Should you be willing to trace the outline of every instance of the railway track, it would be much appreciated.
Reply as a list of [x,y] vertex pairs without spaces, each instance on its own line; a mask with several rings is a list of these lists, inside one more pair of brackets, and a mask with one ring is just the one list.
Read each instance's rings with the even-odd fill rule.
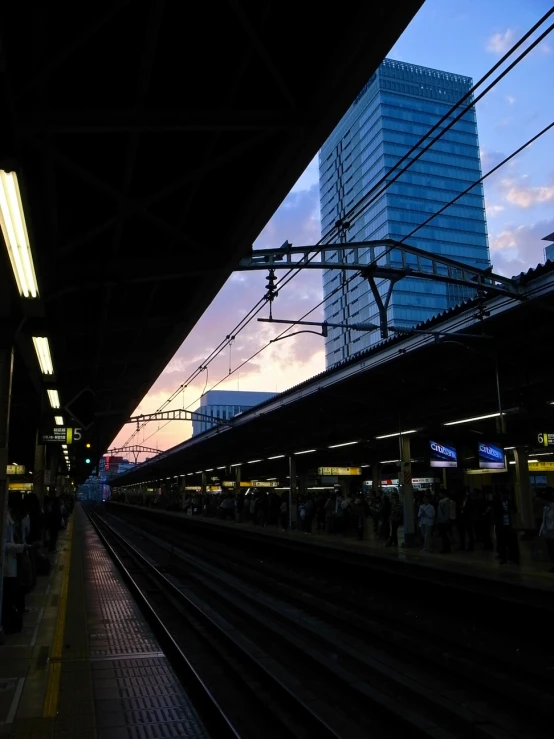
[[[344,594],[319,581],[265,562],[245,558],[207,543],[180,540],[176,532],[150,522],[138,526],[109,515],[112,533],[124,527],[126,546],[138,547],[153,568],[151,575],[160,583],[163,578],[193,603],[196,609],[216,620],[218,629],[210,625],[210,637],[223,645],[231,638],[240,638],[250,655],[265,666],[264,685],[268,696],[283,695],[284,701],[266,703],[266,714],[284,725],[278,736],[365,736],[492,737],[522,737],[532,739],[550,736],[551,699],[543,677],[548,676],[548,662],[537,662],[535,654],[520,654],[514,664],[509,651],[500,659],[496,644],[482,642],[488,634],[481,634],[472,640],[457,632],[455,617],[447,636],[423,618],[407,623],[405,612],[400,619],[397,602],[368,604],[363,610],[345,601]],[[316,718],[328,733],[309,725]],[[280,690],[270,687],[276,675],[279,679]]]

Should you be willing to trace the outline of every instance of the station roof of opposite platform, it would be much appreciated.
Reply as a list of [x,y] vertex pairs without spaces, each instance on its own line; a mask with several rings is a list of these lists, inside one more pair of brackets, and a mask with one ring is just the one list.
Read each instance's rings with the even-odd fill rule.
[[[0,11],[2,50],[1,90],[5,109],[0,144],[0,168],[17,171],[40,291],[37,299],[20,300],[4,248],[0,250],[0,294],[9,294],[8,314],[17,337],[17,348],[37,392],[42,384],[30,337],[47,336],[52,351],[55,375],[50,381],[60,394],[61,404],[94,421],[100,450],[106,449],[252,244],[358,93],[412,19],[423,1],[372,4],[346,0],[334,11],[300,12],[298,2],[226,2],[187,4],[157,0],[79,3],[74,9],[24,0],[4,4]],[[29,386],[15,382],[15,413],[10,448],[18,446],[20,429],[30,426],[26,409]]]
[[[257,460],[262,460],[248,469],[247,479],[257,479],[275,469],[277,455],[313,449],[317,450],[297,460],[309,460],[310,467],[378,461],[398,455],[398,431],[418,431],[427,438],[444,439],[469,438],[532,446],[538,430],[554,431],[554,389],[551,354],[554,301],[554,263],[549,262],[516,277],[521,299],[504,295],[466,302],[418,326],[412,335],[395,335],[231,420],[228,428],[213,429],[190,439],[111,481],[115,486],[125,486],[184,473]],[[506,434],[500,435],[496,424],[500,407],[505,414]],[[488,418],[463,424],[443,425],[483,416]]]

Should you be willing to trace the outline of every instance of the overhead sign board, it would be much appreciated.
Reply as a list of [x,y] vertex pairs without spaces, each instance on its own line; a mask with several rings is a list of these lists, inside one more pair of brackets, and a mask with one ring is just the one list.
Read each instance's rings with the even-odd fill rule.
[[7,464],[7,475],[26,475],[26,467],[23,465],[19,465]]
[[457,452],[455,448],[449,445],[443,443],[439,443],[435,441],[430,441],[430,466],[433,468],[453,468],[457,467]]
[[277,480],[273,481],[252,481],[252,486],[255,487],[277,487],[279,486],[279,482]]
[[77,428],[62,426],[56,426],[41,433],[41,443],[54,443],[71,444],[80,441],[82,437],[82,433],[81,428]]
[[530,472],[538,472],[545,471],[543,472],[554,471],[554,462],[535,462],[528,464],[528,468]]
[[362,471],[360,467],[318,467],[318,476],[357,476],[362,474]]
[[478,442],[478,453],[479,469],[502,469],[506,468],[504,450],[496,445],[484,442]]
[[537,441],[540,446],[554,446],[554,433],[541,432],[537,434]]
[[32,491],[33,489],[33,484],[31,483],[8,483],[8,488],[9,490],[18,491]]
[[228,488],[232,488],[236,486],[234,485],[237,484],[233,481],[224,481],[221,483],[222,487]]

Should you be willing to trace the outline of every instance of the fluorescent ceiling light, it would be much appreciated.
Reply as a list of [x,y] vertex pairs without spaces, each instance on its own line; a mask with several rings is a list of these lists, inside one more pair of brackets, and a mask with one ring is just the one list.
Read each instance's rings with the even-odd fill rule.
[[253,460],[247,461],[248,464],[257,463],[263,461],[262,459],[255,459],[257,460]]
[[290,490],[290,487],[275,487],[277,488],[273,488],[276,490]]
[[538,460],[536,459],[528,459],[528,464],[534,463],[538,463]]
[[405,431],[397,432],[384,435],[376,436],[375,438],[379,440],[379,439],[383,439],[401,436],[411,434],[413,434],[417,432],[417,430],[407,430]]
[[294,452],[295,455],[299,455],[303,454],[312,453],[318,451],[315,449],[308,449],[310,450],[305,450]]
[[284,454],[280,454],[278,455],[272,456],[266,459],[271,460],[272,460],[280,458],[284,458],[285,456]]
[[67,445],[66,444],[62,444],[62,448],[65,449],[67,449]]
[[503,448],[506,450],[512,450],[517,448],[514,446],[507,446]]
[[38,359],[41,371],[45,375],[51,375],[54,373],[53,366],[49,344],[47,337],[32,337],[33,342]]
[[205,470],[206,472],[208,471],[212,471],[215,469],[213,468],[209,468]]
[[476,417],[468,418],[450,422],[443,423],[444,426],[448,426],[466,423],[494,418],[500,416],[500,412],[495,412],[497,413],[488,414]]
[[356,444],[359,442],[357,441],[350,441],[352,442],[347,442],[333,445],[329,445],[328,448],[330,449],[347,446]]
[[20,296],[26,298],[38,298],[38,287],[32,257],[17,177],[16,173],[0,170],[0,224]]
[[362,468],[366,468],[370,466],[369,464],[364,464],[359,466]]
[[193,474],[201,474],[202,471],[198,471]]
[[535,453],[534,457],[535,456],[550,456],[553,454],[554,454],[553,452],[543,452],[539,453]]
[[48,389],[47,392],[51,406],[52,408],[56,409],[60,408],[60,404],[59,395],[57,390]]
[[398,463],[402,460],[396,459],[392,459],[390,460],[383,460],[378,463],[382,464]]
[[240,466],[243,464],[241,463],[233,463],[235,464],[231,464],[230,467],[233,467]]
[[517,463],[514,461],[509,461],[510,466],[511,465],[515,465]]
[[64,426],[64,420],[62,416],[57,415],[54,418],[56,425]]

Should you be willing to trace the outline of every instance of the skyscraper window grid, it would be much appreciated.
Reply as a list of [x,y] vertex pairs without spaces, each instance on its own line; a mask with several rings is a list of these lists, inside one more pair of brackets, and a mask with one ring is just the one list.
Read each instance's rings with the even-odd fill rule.
[[[320,193],[322,232],[326,233],[389,171],[472,86],[471,78],[386,59],[369,81],[322,148],[320,154]],[[474,109],[470,109],[394,183],[387,187],[362,215],[350,224],[345,236],[349,242],[388,239],[402,240],[410,231],[481,176],[476,117]],[[413,246],[481,268],[490,266],[482,184],[478,186],[408,240]],[[472,296],[473,291],[463,287],[405,277],[395,286],[389,308],[389,322],[399,327],[410,327]],[[332,322],[378,322],[378,309],[367,282],[362,277],[347,282],[342,271],[330,270],[323,274],[324,296],[328,294],[343,281],[343,288],[325,307],[325,320]],[[367,334],[340,329],[330,329],[326,345],[326,364],[331,366],[381,339],[378,331]],[[391,251],[382,260],[393,265],[400,265],[400,252]],[[378,284],[379,294],[385,299],[389,281],[380,280]],[[442,124],[448,126],[456,112]],[[371,259],[369,251],[364,255],[368,263]]]

